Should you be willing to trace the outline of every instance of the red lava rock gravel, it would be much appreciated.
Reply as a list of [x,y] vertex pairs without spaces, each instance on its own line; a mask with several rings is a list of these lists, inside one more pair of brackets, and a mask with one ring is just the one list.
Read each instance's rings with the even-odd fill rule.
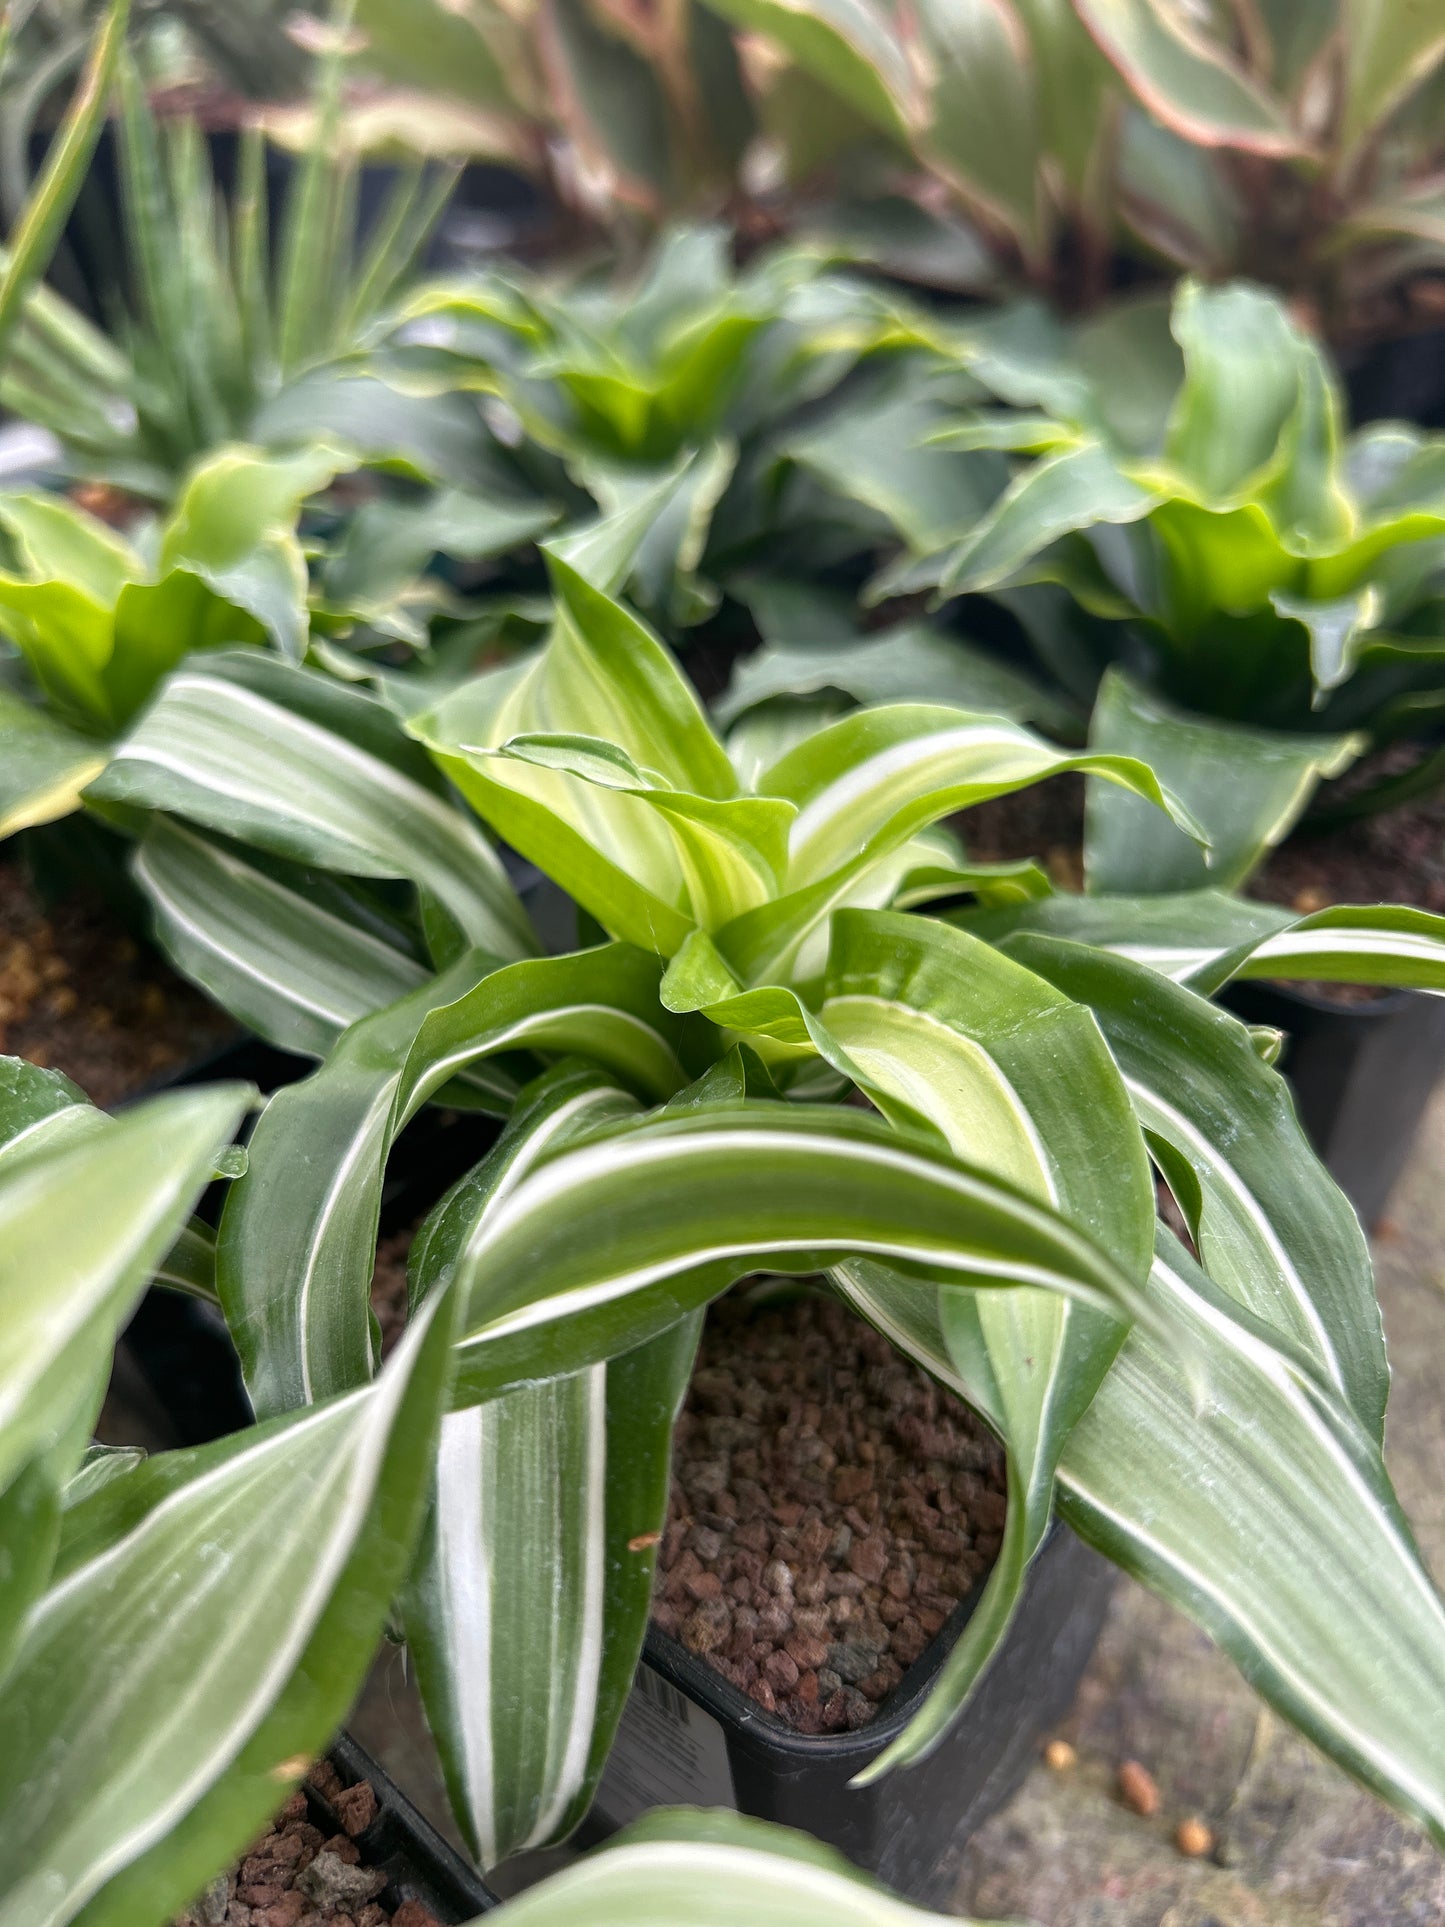
[[310,1783],[336,1814],[342,1830],[330,1835],[309,1821],[306,1794],[298,1789],[236,1867],[216,1878],[173,1927],[389,1927],[440,1927],[434,1916],[417,1901],[405,1901],[390,1915],[379,1899],[388,1881],[384,1871],[365,1865],[357,1840],[377,1815],[375,1791],[364,1781],[345,1788],[329,1761],[323,1760],[311,1771]]
[[1002,1449],[976,1418],[835,1299],[809,1292],[760,1308],[734,1296],[712,1307],[677,1436],[670,1513],[660,1549],[653,1618],[762,1706],[806,1734],[833,1732],[864,1726],[996,1557],[1006,1508]]

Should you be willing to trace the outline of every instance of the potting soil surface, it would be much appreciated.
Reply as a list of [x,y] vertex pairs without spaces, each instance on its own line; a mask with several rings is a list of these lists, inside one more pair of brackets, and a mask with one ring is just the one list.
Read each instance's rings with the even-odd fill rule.
[[346,1788],[328,1760],[322,1760],[311,1770],[310,1783],[340,1820],[340,1830],[329,1834],[311,1822],[305,1793],[298,1789],[236,1867],[216,1878],[177,1921],[174,1927],[388,1927],[439,1927],[434,1915],[420,1903],[408,1899],[391,1912],[380,1902],[388,1880],[386,1872],[368,1865],[358,1840],[376,1816],[378,1801],[365,1780]]
[[809,1290],[760,1307],[740,1295],[722,1299],[711,1309],[676,1438],[670,1511],[661,1546],[653,1613],[655,1621],[759,1704],[805,1734],[863,1727],[987,1570],[998,1550],[1005,1511],[1004,1455],[984,1426],[837,1299]]
[[156,954],[133,939],[102,902],[74,895],[45,908],[19,863],[0,859],[0,1051],[66,1073],[100,1107],[108,1108],[169,1072],[221,1045],[237,1033],[233,1021],[175,975]]

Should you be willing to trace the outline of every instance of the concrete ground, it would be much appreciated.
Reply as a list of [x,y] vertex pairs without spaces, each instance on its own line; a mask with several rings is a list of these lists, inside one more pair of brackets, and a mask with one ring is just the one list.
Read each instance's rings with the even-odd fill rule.
[[[1445,1927],[1445,1861],[1417,1830],[1399,1821],[1268,1712],[1235,1670],[1190,1623],[1131,1582],[1121,1582],[1102,1640],[1070,1719],[1059,1732],[1077,1751],[1077,1765],[1063,1773],[1038,1765],[1013,1801],[969,1843],[954,1910],[990,1920],[1016,1918],[1048,1927]],[[1437,1583],[1445,1580],[1445,1098],[1440,1093],[1375,1242],[1377,1274],[1393,1372],[1386,1448],[1392,1475]],[[1131,1758],[1152,1772],[1163,1796],[1158,1817],[1144,1820],[1123,1806],[1114,1790],[1117,1768]],[[1188,1814],[1201,1815],[1220,1841],[1212,1857],[1187,1861],[1173,1846],[1174,1827]]]

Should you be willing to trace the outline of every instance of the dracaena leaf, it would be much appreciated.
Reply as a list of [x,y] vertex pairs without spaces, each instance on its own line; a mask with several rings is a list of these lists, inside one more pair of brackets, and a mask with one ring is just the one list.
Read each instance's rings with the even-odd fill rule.
[[130,0],[112,0],[61,126],[46,157],[44,168],[9,238],[6,263],[0,279],[0,354],[5,351],[22,318],[25,302],[44,273],[87,172],[105,118],[111,81],[124,44]]
[[437,898],[470,940],[515,957],[534,947],[524,916],[493,848],[469,818],[431,787],[430,772],[383,704],[316,673],[240,651],[188,667],[170,678],[151,707],[120,745],[93,793],[110,801],[170,811],[288,858],[357,876],[407,877]]
[[[695,1349],[699,1315],[693,1314],[636,1351],[558,1378],[519,1387],[445,1418],[430,1519],[406,1601],[408,1639],[459,1823],[482,1866],[567,1833],[588,1805],[634,1676],[649,1612],[655,1549],[665,1518],[672,1431]],[[412,1249],[413,1294],[423,1298],[445,1277],[491,1207],[540,1155],[637,1107],[630,1095],[593,1069],[563,1065],[530,1087],[499,1144],[432,1214]]]
[[1295,1342],[1376,1441],[1382,1436],[1389,1377],[1367,1246],[1352,1209],[1307,1143],[1284,1079],[1259,1058],[1246,1025],[1139,963],[1057,939],[1019,937],[1009,942],[1009,953],[1094,1011],[1119,1066],[1139,1117],[1185,1212],[1202,1262],[1214,1282]]
[[155,938],[177,969],[247,1027],[282,1049],[322,1057],[350,1024],[418,987],[428,974],[412,957],[318,903],[310,892],[291,887],[210,839],[160,815],[153,818],[132,859],[133,872],[151,905]]
[[[65,1427],[96,1370],[106,1364],[114,1337],[154,1268],[183,1223],[196,1194],[210,1175],[216,1153],[229,1140],[249,1095],[245,1086],[224,1085],[153,1101],[103,1129],[48,1131],[45,1146],[18,1157],[19,1138],[10,1136],[9,1155],[0,1166],[0,1212],[7,1227],[3,1243],[7,1341],[0,1409],[0,1479],[9,1474],[33,1451]],[[83,1212],[68,1208],[64,1201],[82,1194],[88,1199]],[[38,1295],[33,1281],[44,1276],[48,1290]],[[44,1119],[31,1116],[30,1131],[36,1132]]]
[[80,793],[105,767],[106,751],[102,745],[57,721],[8,690],[0,686],[0,841],[19,830],[56,820],[79,807]]
[[1042,549],[1069,532],[1101,523],[1131,523],[1150,513],[1162,499],[1157,489],[1129,475],[1100,443],[1086,441],[1045,458],[1017,478],[953,551],[942,574],[942,588],[955,593],[1003,585]]
[[[192,1451],[164,1454],[110,1481],[66,1512],[53,1583],[34,1607],[3,1694],[7,1730],[13,1737],[0,1766],[6,1809],[24,1821],[0,1849],[1,1918],[60,1927],[82,1910],[97,1923],[168,1917],[251,1838],[329,1738],[360,1684],[418,1527],[448,1375],[453,1303],[443,1294],[422,1312],[376,1385]],[[245,1570],[252,1593],[245,1612],[236,1611],[235,1573]]]
[[[1200,1350],[1205,1395],[1193,1394],[1151,1337],[1135,1327],[1064,1450],[1058,1478],[1064,1517],[1107,1556],[1204,1626],[1261,1694],[1346,1770],[1445,1839],[1445,1780],[1437,1741],[1445,1698],[1445,1609],[1424,1571],[1373,1440],[1284,1340],[1224,1296],[1161,1226],[1149,1292],[1185,1319]],[[972,1359],[956,1356],[942,1342],[937,1309],[882,1266],[852,1264],[842,1270],[845,1295],[899,1344],[986,1412],[995,1404]]]
[[1340,774],[1363,748],[1363,737],[1263,731],[1183,713],[1152,696],[1115,667],[1102,680],[1091,724],[1091,747],[1143,760],[1201,821],[1210,841],[1205,853],[1160,813],[1109,786],[1091,783],[1086,812],[1085,867],[1091,893],[1146,893],[1239,885],[1296,823],[1320,778]]
[[[752,1269],[817,1270],[835,1254],[866,1247],[910,1264],[942,1266],[962,1285],[1042,1284],[1116,1317],[1133,1315],[1139,1296],[1128,1276],[1082,1231],[1008,1182],[895,1134],[845,1108],[752,1103],[651,1118],[562,1151],[526,1175],[484,1219],[455,1270],[468,1304],[459,1362],[458,1401],[490,1396],[519,1377],[552,1377],[633,1349]],[[568,1227],[584,1211],[590,1237],[581,1246]]]
[[[819,1022],[840,1046],[856,1080],[885,1114],[900,1104],[938,1129],[955,1152],[1000,1173],[1082,1225],[1134,1276],[1148,1272],[1154,1210],[1147,1163],[1125,1089],[1092,1015],[1029,970],[1010,968],[983,942],[960,944],[948,927],[893,915],[846,912],[838,915]],[[953,1296],[942,1311],[945,1333],[959,1320],[974,1326],[988,1363],[1010,1447],[1010,1515],[1003,1548],[986,1587],[926,1706],[869,1768],[869,1777],[926,1754],[964,1704],[1012,1619],[1027,1569],[1049,1523],[1058,1458],[1070,1430],[1097,1390],[1123,1336],[1118,1324],[1044,1290]]]
[[[766,636],[765,645],[736,663],[727,691],[712,707],[724,729],[761,704],[782,698],[826,696],[835,691],[861,705],[916,701],[947,703],[1067,731],[1071,709],[1032,677],[956,636],[922,623],[904,623],[866,636],[857,630],[851,605],[844,597],[778,597],[778,612],[772,624],[764,619],[770,599],[766,591],[748,593],[748,601]],[[828,624],[820,634],[812,633],[812,621]]]
[[716,933],[719,948],[742,982],[806,979],[822,970],[822,938],[828,914],[843,903],[885,906],[912,863],[888,870],[916,834],[939,818],[1065,769],[1085,769],[1146,795],[1193,832],[1192,818],[1160,788],[1147,766],[1128,757],[1071,758],[1022,727],[997,717],[929,705],[892,705],[854,713],[808,736],[757,779],[760,791],[794,804],[799,812],[791,828],[787,891],[774,901],[742,915]]
[[1210,995],[1236,976],[1275,978],[1306,982],[1357,982],[1440,993],[1445,990],[1445,918],[1405,906],[1339,906],[1302,917],[1274,904],[1248,902],[1210,890],[1145,897],[1058,895],[1020,905],[953,914],[966,928],[997,942],[1025,929],[1105,948]]
[[276,1093],[251,1137],[249,1170],[228,1195],[219,1242],[218,1283],[254,1405],[260,1412],[280,1411],[366,1380],[372,1367],[368,1298],[385,1161],[396,1134],[427,1099],[463,1069],[490,1080],[494,1101],[505,1113],[517,1092],[518,1078],[498,1054],[582,1051],[652,1098],[667,1096],[685,1080],[674,1051],[680,1028],[657,1003],[658,964],[646,954],[613,945],[601,950],[499,968],[495,959],[471,952],[421,988],[351,1026],[313,1077]]
[[[0,1298],[8,1340],[0,1370],[0,1503],[8,1555],[0,1572],[0,1680],[20,1638],[25,1614],[48,1577],[62,1487],[78,1466],[103,1396],[114,1340],[210,1174],[216,1152],[231,1136],[249,1093],[235,1084],[156,1100],[114,1124],[89,1108],[69,1081],[14,1059],[0,1059]],[[0,1710],[7,1710],[8,1690],[0,1684]]]
[[967,204],[1015,235],[1026,257],[1042,258],[1048,244],[1041,162],[1047,132],[1041,117],[1037,78],[1023,21],[1012,5],[991,0],[926,0],[916,13],[919,47],[930,81],[927,113],[917,143],[925,159],[953,186]]
[[820,80],[872,124],[906,143],[914,80],[890,20],[868,0],[811,0],[811,4],[780,4],[778,0],[727,0],[718,8],[734,25],[776,41],[794,62]]
[[584,1917],[591,1927],[670,1927],[683,1918],[699,1927],[748,1927],[761,1920],[773,1927],[921,1927],[940,1918],[877,1888],[838,1853],[805,1835],[723,1810],[654,1811],[589,1858],[504,1905],[500,1913],[513,1915],[506,1927],[567,1927]]

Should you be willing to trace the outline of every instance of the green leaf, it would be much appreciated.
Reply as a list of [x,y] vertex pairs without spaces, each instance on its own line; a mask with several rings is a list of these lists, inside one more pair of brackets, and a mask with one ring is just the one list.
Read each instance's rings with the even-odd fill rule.
[[1438,993],[1445,991],[1445,918],[1402,906],[1337,906],[1299,919],[1252,942],[1246,950],[1211,959],[1195,969],[1199,987],[1214,989],[1229,975],[1334,983],[1351,982],[1411,988]]
[[1074,0],[1086,27],[1146,108],[1162,122],[1200,146],[1237,148],[1252,154],[1282,156],[1302,153],[1308,144],[1291,124],[1286,110],[1226,50],[1180,12],[1155,0]]
[[885,864],[928,824],[988,797],[1003,795],[1062,770],[1085,769],[1137,790],[1189,827],[1193,820],[1165,794],[1145,765],[1124,757],[1069,757],[1024,728],[1000,718],[929,705],[895,705],[853,713],[808,736],[759,778],[759,789],[795,804],[799,812],[791,830],[788,893],[718,931],[718,947],[744,983],[821,970],[820,934],[830,910],[847,901],[887,902],[900,875],[888,876]]
[[420,963],[317,902],[313,894],[286,885],[229,849],[160,815],[152,819],[132,858],[133,873],[151,905],[155,938],[174,966],[241,1023],[280,1048],[322,1058],[350,1024],[421,985],[427,975]]
[[[7,1556],[0,1563],[0,1681],[22,1635],[25,1616],[48,1579],[63,1486],[80,1464],[104,1391],[115,1339],[209,1176],[216,1151],[230,1139],[250,1093],[232,1084],[155,1100],[113,1123],[90,1109],[69,1081],[14,1059],[0,1058],[0,1312],[8,1336],[0,1366],[0,1514]],[[9,1685],[0,1688],[10,1733],[25,1730],[11,1724]]]
[[[634,615],[587,581],[549,546],[549,563],[558,597],[558,617],[548,644],[519,669],[473,680],[407,724],[478,811],[510,842],[622,939],[671,953],[692,928],[684,893],[690,880],[708,897],[709,865],[697,868],[690,838],[673,829],[693,798],[697,821],[708,815],[716,827],[736,821],[737,777],[694,692],[662,644]],[[603,739],[637,770],[649,774],[646,796],[587,780],[599,772],[594,760],[580,775],[553,756],[552,767],[491,754],[519,738],[569,738]]]
[[542,501],[482,499],[454,489],[441,489],[416,504],[389,499],[364,502],[348,518],[340,543],[326,559],[319,585],[327,607],[373,624],[386,620],[438,552],[461,560],[478,561],[533,540],[556,520],[556,511]]
[[1213,890],[1141,896],[1055,894],[1024,903],[950,912],[947,919],[993,942],[1003,942],[1020,929],[1085,943],[1137,961],[1171,979],[1204,987],[1206,975],[1217,966],[1227,975],[1263,941],[1295,923],[1294,914],[1278,906],[1248,901]]
[[[796,812],[781,799],[739,796],[721,800],[672,789],[652,772],[639,771],[624,751],[599,739],[582,736],[533,734],[511,737],[493,755],[565,774],[588,786],[639,798],[662,819],[671,834],[676,864],[682,882],[683,912],[702,928],[714,928],[768,899],[779,887],[788,862],[788,831]],[[577,901],[601,915],[606,913],[606,899],[579,888]],[[473,757],[485,752],[464,746]]]
[[593,1927],[674,1927],[681,1919],[700,1927],[823,1927],[922,1927],[941,1918],[901,1901],[864,1878],[841,1855],[806,1836],[719,1809],[657,1810],[586,1859],[503,1905],[497,1918],[508,1927],[572,1927],[581,1919]]
[[872,508],[897,530],[913,554],[928,555],[983,516],[1007,480],[1007,473],[997,455],[938,446],[932,438],[956,418],[957,403],[946,378],[941,381],[929,365],[913,360],[866,386],[845,390],[819,423],[784,436],[780,452],[813,472],[834,492]]
[[[0,1762],[4,1807],[20,1822],[0,1847],[1,1920],[30,1927],[61,1927],[78,1913],[107,1926],[176,1914],[216,1869],[243,1850],[334,1731],[362,1680],[419,1524],[447,1379],[453,1304],[443,1295],[421,1314],[376,1386],[194,1451],[164,1454],[111,1481],[67,1512],[54,1582],[33,1612],[4,1693],[10,1744]],[[237,1611],[236,1573],[246,1574],[246,1610]]]
[[1144,761],[1202,824],[1210,843],[1206,853],[1164,816],[1113,786],[1090,783],[1086,814],[1085,865],[1090,893],[1144,893],[1238,886],[1297,822],[1321,778],[1339,774],[1361,752],[1363,738],[1262,731],[1182,713],[1148,694],[1118,669],[1108,670],[1101,684],[1090,730],[1091,748]]
[[[16,1158],[17,1140],[12,1133],[0,1174],[0,1292],[8,1337],[0,1386],[0,1485],[28,1458],[63,1433],[98,1372],[106,1366],[114,1338],[211,1173],[217,1151],[229,1141],[250,1093],[234,1083],[152,1100],[105,1129],[50,1131],[45,1149]],[[44,1277],[47,1291],[38,1294],[34,1281]],[[76,1197],[86,1198],[84,1210],[73,1209]]]
[[[517,1387],[444,1420],[430,1524],[407,1600],[407,1631],[432,1732],[436,1734],[457,1820],[481,1866],[566,1834],[587,1809],[635,1673],[650,1609],[654,1549],[665,1521],[672,1432],[695,1350],[699,1317],[694,1314],[637,1351],[564,1377]],[[412,1252],[413,1295],[423,1298],[443,1280],[491,1207],[539,1156],[636,1107],[636,1100],[594,1070],[565,1064],[530,1087],[500,1143],[424,1224]]]
[[[1191,280],[1182,283],[1172,309],[1171,329],[1184,355],[1185,375],[1169,420],[1165,453],[1187,485],[1207,505],[1221,505],[1238,499],[1243,491],[1269,484],[1269,469],[1283,456],[1286,476],[1330,490],[1332,475],[1311,476],[1311,463],[1332,466],[1338,399],[1318,346],[1305,338],[1277,297],[1242,282],[1211,289]],[[1301,434],[1308,427],[1319,444]]]
[[907,145],[914,82],[903,50],[888,18],[866,0],[718,0],[717,11],[746,32],[761,34],[781,47],[792,61],[828,86],[870,123]]
[[0,685],[0,841],[19,830],[55,820],[79,808],[80,792],[105,768],[105,749],[55,720]]
[[[1059,1505],[1069,1523],[1107,1556],[1203,1626],[1265,1698],[1338,1764],[1445,1841],[1445,1777],[1437,1740],[1445,1710],[1445,1610],[1424,1571],[1370,1435],[1270,1331],[1224,1296],[1161,1226],[1149,1293],[1187,1322],[1208,1390],[1200,1399],[1150,1335],[1135,1326],[1091,1406],[1069,1437],[1060,1466]],[[877,1265],[850,1265],[841,1281],[850,1301],[942,1379],[988,1411],[988,1388],[958,1373],[914,1287]]]
[[1142,965],[1076,944],[1037,937],[1011,939],[1007,952],[1094,1011],[1123,1076],[1141,1123],[1188,1220],[1196,1248],[1211,1279],[1297,1346],[1378,1443],[1382,1436],[1389,1377],[1368,1251],[1357,1217],[1308,1144],[1284,1079],[1259,1058],[1246,1025]]
[[1354,156],[1403,98],[1445,58],[1445,27],[1431,6],[1424,4],[1390,4],[1390,0],[1342,0],[1341,29],[1345,79],[1340,138],[1347,155]]
[[851,636],[844,626],[832,646],[769,644],[751,653],[735,666],[727,694],[713,706],[724,728],[753,708],[781,696],[805,696],[837,691],[864,706],[908,701],[944,703],[1065,729],[1073,718],[1068,708],[1027,674],[964,641],[923,623],[905,623],[868,635]]
[[[760,1268],[806,1273],[860,1249],[947,1273],[961,1286],[1042,1285],[1116,1317],[1134,1315],[1140,1297],[1127,1275],[1083,1232],[1009,1183],[842,1108],[732,1102],[619,1127],[550,1158],[522,1179],[481,1223],[454,1274],[468,1305],[459,1362],[458,1403],[488,1397],[519,1378],[557,1377],[642,1345],[746,1273]],[[589,1227],[585,1243],[574,1236],[577,1221]]]
[[[1083,1226],[1132,1277],[1143,1278],[1150,1264],[1154,1203],[1147,1163],[1124,1086],[1091,1014],[1027,969],[1012,967],[987,945],[924,919],[845,911],[837,917],[820,1021],[841,1048],[854,1078],[885,1115],[921,1116],[940,1131],[954,1153],[1001,1174]],[[1009,1515],[1002,1549],[982,1595],[922,1710],[868,1768],[869,1779],[928,1753],[961,1710],[1013,1618],[1026,1573],[1050,1521],[1057,1460],[1070,1430],[1094,1396],[1124,1336],[1118,1323],[1042,1289],[965,1297],[954,1293],[941,1312],[945,1339],[958,1323],[988,1358],[1010,1449]]]
[[1362,646],[1378,621],[1383,601],[1375,585],[1368,585],[1354,593],[1329,600],[1314,600],[1277,591],[1269,598],[1278,614],[1302,623],[1309,633],[1311,667],[1315,690],[1313,707],[1320,708],[1328,692],[1346,682],[1355,670]]
[[111,81],[124,40],[130,0],[111,0],[104,24],[97,35],[81,79],[47,155],[41,178],[29,197],[7,246],[5,263],[0,275],[0,360],[5,357],[13,334],[21,320],[27,298],[44,274],[87,172],[105,117]]
[[931,72],[927,117],[917,143],[924,158],[957,191],[966,204],[1014,234],[1026,259],[1042,260],[1046,253],[1047,229],[1040,163],[1048,129],[1041,116],[1037,80],[1028,37],[1014,6],[986,0],[926,0],[916,14],[920,51]]
[[222,600],[251,614],[285,654],[298,661],[305,654],[307,571],[295,524],[301,502],[329,483],[348,458],[335,448],[314,446],[284,457],[245,447],[230,447],[217,452],[192,472],[163,531],[160,561],[162,576],[173,570],[195,575]]
[[533,946],[526,920],[496,855],[470,818],[421,781],[399,726],[383,704],[317,674],[250,653],[214,656],[174,674],[118,750],[92,793],[107,800],[176,813],[294,860],[360,876],[406,876],[437,898],[471,939],[504,955],[521,955]]
[[1041,550],[1066,533],[1099,524],[1131,523],[1150,513],[1162,499],[1157,490],[1123,472],[1109,453],[1097,442],[1086,442],[1034,464],[1015,480],[989,511],[978,520],[951,555],[942,576],[942,588],[951,594],[1002,586]]
[[[440,976],[348,1029],[315,1075],[274,1095],[250,1139],[250,1168],[226,1198],[218,1251],[218,1284],[254,1406],[263,1414],[286,1409],[365,1381],[373,1366],[368,1297],[386,1158],[404,1123],[452,1076],[502,1052],[584,1052],[649,1097],[667,1096],[685,1080],[674,1051],[679,1027],[657,1004],[658,964],[646,954],[614,946],[570,957],[541,959],[499,969],[496,959],[469,952]],[[505,1114],[519,1082],[504,1064],[489,1064],[493,1098]]]

